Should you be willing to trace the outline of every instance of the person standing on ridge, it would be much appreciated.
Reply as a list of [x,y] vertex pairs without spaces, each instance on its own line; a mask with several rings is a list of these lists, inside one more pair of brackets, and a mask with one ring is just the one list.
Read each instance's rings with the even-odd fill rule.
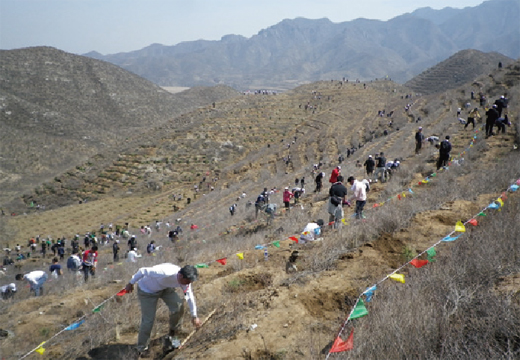
[[329,183],[333,184],[337,182],[338,181],[337,179],[338,177],[341,173],[341,168],[342,167],[338,166],[332,171],[329,181]]
[[373,159],[372,155],[369,155],[367,160],[365,161],[364,166],[366,168],[366,172],[368,176],[371,176],[373,173],[375,165],[375,161]]
[[499,114],[497,110],[497,105],[494,104],[486,113],[486,128],[485,126],[486,134],[486,138],[487,138],[492,135],[493,135],[493,128],[495,124],[497,119],[499,118]]
[[452,149],[452,146],[449,140],[450,136],[447,135],[445,139],[440,143],[439,148],[439,157],[437,163],[437,170],[438,170],[442,167],[447,166],[448,163],[450,158],[450,153]]
[[419,127],[418,130],[415,135],[415,143],[416,141],[415,153],[416,155],[421,153],[422,143],[423,145],[424,139],[424,135],[422,132],[422,127]]

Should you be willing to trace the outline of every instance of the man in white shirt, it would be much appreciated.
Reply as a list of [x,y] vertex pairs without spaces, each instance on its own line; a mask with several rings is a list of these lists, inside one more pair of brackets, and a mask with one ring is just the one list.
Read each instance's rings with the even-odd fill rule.
[[352,186],[351,189],[353,194],[349,200],[356,199],[356,204],[355,215],[358,220],[364,218],[363,209],[366,203],[367,196],[366,195],[366,184],[360,181],[355,180],[351,175],[348,179],[348,183]]
[[137,254],[137,251],[135,247],[134,247],[128,252],[127,257],[127,262],[131,262],[133,263],[137,262],[137,258],[139,258],[143,256],[139,254]]
[[6,300],[12,297],[16,292],[17,291],[15,283],[11,283],[7,285],[5,285],[0,287],[0,292],[2,299]]
[[170,326],[169,336],[170,348],[178,347],[180,343],[176,337],[182,325],[182,319],[184,311],[184,304],[182,300],[175,290],[179,286],[183,291],[189,307],[192,318],[192,323],[197,328],[201,326],[201,322],[197,315],[197,311],[195,299],[192,290],[191,283],[198,279],[198,270],[193,266],[187,265],[182,268],[170,263],[164,263],[150,267],[144,267],[139,269],[137,273],[133,276],[125,288],[128,293],[132,292],[134,288],[134,284],[138,282],[138,297],[140,302],[142,315],[141,325],[139,331],[137,349],[140,353],[147,353],[149,340],[155,318],[157,304],[159,297],[163,300],[169,308],[170,314],[169,328]]
[[28,273],[24,275],[25,274],[17,274],[15,278],[18,281],[27,280],[30,285],[30,289],[35,292],[35,296],[43,295],[43,285],[48,278],[48,275],[43,271],[36,270]]

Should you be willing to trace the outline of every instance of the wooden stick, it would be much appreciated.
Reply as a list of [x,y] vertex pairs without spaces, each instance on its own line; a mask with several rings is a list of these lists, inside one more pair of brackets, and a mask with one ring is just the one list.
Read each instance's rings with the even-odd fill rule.
[[[196,332],[199,329],[195,329],[185,338],[181,344],[178,349],[182,349],[183,347]],[[212,310],[209,314],[201,324],[202,325],[198,328],[200,329],[212,316],[216,311],[217,309]]]

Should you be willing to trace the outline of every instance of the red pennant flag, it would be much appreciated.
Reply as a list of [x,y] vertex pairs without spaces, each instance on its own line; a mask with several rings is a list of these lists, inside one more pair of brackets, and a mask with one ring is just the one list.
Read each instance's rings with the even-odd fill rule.
[[379,207],[379,204],[377,203],[376,202],[373,206],[373,208]]
[[422,186],[422,181],[418,182],[419,187],[421,184]]
[[335,223],[332,221],[333,222],[329,222],[328,225],[331,226]]
[[334,343],[330,351],[330,353],[334,353],[348,351],[353,349],[354,345],[353,340],[353,335],[354,331],[353,329],[347,340],[343,341],[339,336],[335,339]]
[[126,289],[123,289],[116,294],[118,296],[122,296],[126,294],[127,293]]
[[501,194],[501,198],[503,201],[507,200],[507,197],[506,192],[504,192]]
[[430,261],[426,260],[414,259],[410,262],[414,267],[419,268],[420,268],[426,265]]
[[401,195],[399,194],[397,196],[399,201],[400,199],[401,201]]
[[226,265],[227,261],[227,258],[224,258],[216,260],[218,262],[222,264],[222,265]]
[[477,220],[476,219],[472,219],[467,222],[473,225],[473,226],[477,226],[478,224]]
[[293,241],[298,242],[298,238],[294,236],[292,236],[288,238]]

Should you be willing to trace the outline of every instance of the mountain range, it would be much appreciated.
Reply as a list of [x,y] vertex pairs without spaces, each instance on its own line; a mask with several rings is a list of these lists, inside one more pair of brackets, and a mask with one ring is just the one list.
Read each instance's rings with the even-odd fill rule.
[[466,49],[474,49],[486,52],[494,51],[515,59],[520,56],[520,0],[490,0],[478,6],[461,9],[445,8],[441,10],[422,8],[386,21],[359,19],[335,24],[327,19],[312,20],[303,18],[287,19],[258,33],[250,38],[237,35],[226,35],[218,41],[201,40],[185,42],[172,46],[154,44],[137,51],[107,55],[92,52],[84,55],[94,58],[108,61],[162,86],[187,86],[225,84],[240,90],[261,88],[290,89],[298,85],[314,81],[346,78],[366,80],[376,78],[388,77],[395,81],[403,83],[435,64],[446,59],[458,51]]

